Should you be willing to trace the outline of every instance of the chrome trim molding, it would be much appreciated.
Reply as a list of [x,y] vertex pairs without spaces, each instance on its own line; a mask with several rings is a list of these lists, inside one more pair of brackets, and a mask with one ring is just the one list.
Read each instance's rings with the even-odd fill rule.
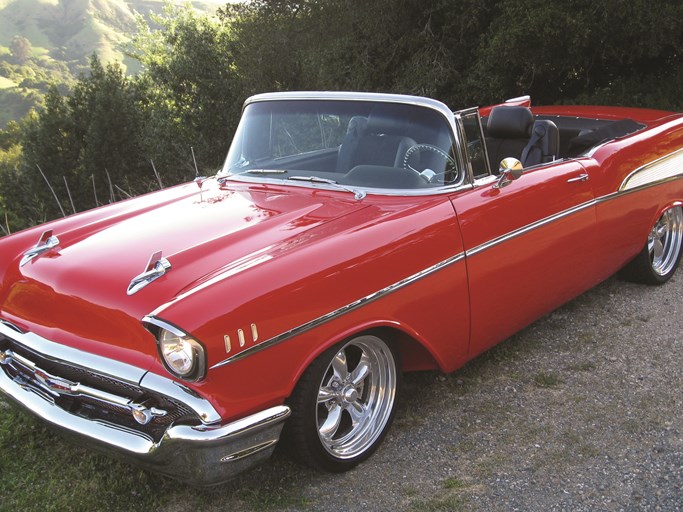
[[440,113],[454,125],[454,119],[453,112],[442,102],[430,98],[418,96],[396,94],[338,91],[289,91],[287,92],[274,92],[258,94],[247,98],[243,105],[243,109],[248,105],[255,102],[268,101],[293,100],[298,101],[307,100],[330,101],[366,101],[399,103],[430,108]]
[[505,100],[504,103],[513,103],[526,101],[530,101],[531,99],[530,95],[524,95],[522,96],[516,97]]
[[599,204],[614,199],[618,197],[623,196],[633,191],[630,191],[625,193],[615,192],[605,195],[595,199],[596,204]]
[[665,181],[669,179],[683,177],[683,148],[670,154],[655,160],[631,172],[624,180],[619,188],[620,192],[626,191]]
[[24,334],[25,331],[24,331],[20,328],[12,323],[6,320],[0,319],[0,324],[2,324],[6,326],[20,334]]
[[585,209],[597,205],[597,200],[591,200],[535,222],[527,225],[483,243],[465,252],[467,257],[473,256],[492,247],[504,242],[541,227],[545,225],[556,221]]
[[179,337],[190,337],[190,335],[174,325],[167,322],[155,316],[151,315],[147,315],[141,320],[143,325],[148,324],[158,327],[162,329],[170,332],[175,335]]
[[[449,194],[472,188],[472,183],[462,183],[455,185],[450,185],[432,188],[416,189],[394,189],[374,188],[354,186],[354,188],[365,191],[368,196],[414,197]],[[264,177],[254,177],[240,174],[239,179],[230,180],[230,183],[246,183],[269,184],[287,187],[312,188],[323,190],[340,192],[340,189],[323,183],[299,182],[283,182],[282,180]]]
[[614,141],[614,139],[608,139],[590,148],[589,149],[586,153],[578,155],[577,159],[578,158],[583,156],[585,157],[592,158],[596,152],[608,144]]
[[[683,148],[675,152],[660,158],[637,169],[629,174],[617,191],[591,200],[514,230],[466,251],[466,256],[470,257],[501,243],[585,209],[630,193],[673,180],[683,178]],[[589,177],[588,173],[584,173],[575,178],[568,180],[570,182],[576,180],[586,181]],[[482,184],[488,185],[488,180],[475,181],[475,186]],[[675,166],[679,166],[679,171],[675,173]]]
[[277,442],[277,440],[270,440],[265,442],[238,452],[227,455],[221,458],[220,461],[222,463],[236,461],[248,457],[268,448],[273,447]]
[[250,355],[270,347],[309,330],[370,303],[443,269],[464,259],[466,253],[459,253],[426,269],[364,297],[308,322],[248,348],[210,367],[211,370],[242,359]]

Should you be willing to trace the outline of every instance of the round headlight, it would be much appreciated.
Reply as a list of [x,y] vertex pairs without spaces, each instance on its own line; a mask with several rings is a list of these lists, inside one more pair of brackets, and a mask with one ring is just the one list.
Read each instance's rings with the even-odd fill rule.
[[190,377],[194,376],[201,377],[197,371],[198,366],[203,365],[203,347],[193,339],[185,336],[181,336],[170,331],[162,328],[159,333],[159,344],[160,352],[168,368],[177,375],[183,377]]

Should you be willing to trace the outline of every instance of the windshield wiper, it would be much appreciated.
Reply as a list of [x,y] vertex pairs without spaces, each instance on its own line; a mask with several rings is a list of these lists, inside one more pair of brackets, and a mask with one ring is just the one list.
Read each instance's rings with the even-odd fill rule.
[[366,197],[367,193],[365,191],[353,189],[354,188],[347,187],[335,181],[330,179],[313,176],[291,176],[287,178],[287,180],[296,181],[303,181],[313,183],[317,183],[331,185],[333,186],[354,194],[355,199],[360,200]]
[[219,183],[223,183],[228,179],[246,174],[285,174],[289,171],[282,169],[253,169],[235,173],[231,173],[227,175],[221,176],[219,179]]
[[[255,174],[283,174],[288,172],[287,170],[281,169],[251,169],[253,170],[244,171],[238,174],[252,173]],[[235,175],[237,174],[232,174]]]

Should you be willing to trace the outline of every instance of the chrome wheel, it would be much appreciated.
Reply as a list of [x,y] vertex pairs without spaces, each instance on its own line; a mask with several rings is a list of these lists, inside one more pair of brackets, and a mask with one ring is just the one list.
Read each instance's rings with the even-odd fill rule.
[[284,435],[294,457],[311,466],[333,472],[339,472],[349,470],[370,456],[380,444],[392,422],[399,392],[401,375],[398,370],[398,355],[394,344],[374,334],[364,334],[341,343],[329,349],[313,361],[301,377],[288,402],[292,410],[292,415],[285,426]]
[[683,241],[683,212],[681,207],[673,207],[666,211],[659,220],[653,227],[648,237],[647,247],[652,269],[658,276],[664,276],[671,272],[678,263],[680,258],[681,248]]
[[654,285],[660,285],[668,281],[675,274],[681,258],[683,246],[683,209],[679,206],[674,206],[665,211],[650,230],[646,243],[638,255],[619,272],[622,277],[632,281]]
[[317,423],[318,435],[322,445],[329,454],[340,459],[348,459],[360,455],[377,440],[384,430],[393,409],[397,379],[396,368],[393,354],[382,340],[373,336],[362,336],[347,343],[336,353],[325,372],[319,388],[317,402]]

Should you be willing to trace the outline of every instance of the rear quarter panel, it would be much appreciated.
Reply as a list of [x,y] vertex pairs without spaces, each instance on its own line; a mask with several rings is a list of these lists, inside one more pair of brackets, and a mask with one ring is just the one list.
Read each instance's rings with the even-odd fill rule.
[[581,159],[581,164],[588,170],[597,202],[596,211],[603,263],[602,277],[606,278],[631,260],[644,247],[650,230],[665,209],[683,200],[683,153],[676,157],[680,163],[677,170],[678,176],[661,181],[653,180],[644,186],[627,190],[619,190],[631,174],[651,164],[658,165],[658,161],[683,149],[683,121],[680,116],[669,116],[649,124],[647,128],[631,136],[610,142],[598,148],[590,158]]

